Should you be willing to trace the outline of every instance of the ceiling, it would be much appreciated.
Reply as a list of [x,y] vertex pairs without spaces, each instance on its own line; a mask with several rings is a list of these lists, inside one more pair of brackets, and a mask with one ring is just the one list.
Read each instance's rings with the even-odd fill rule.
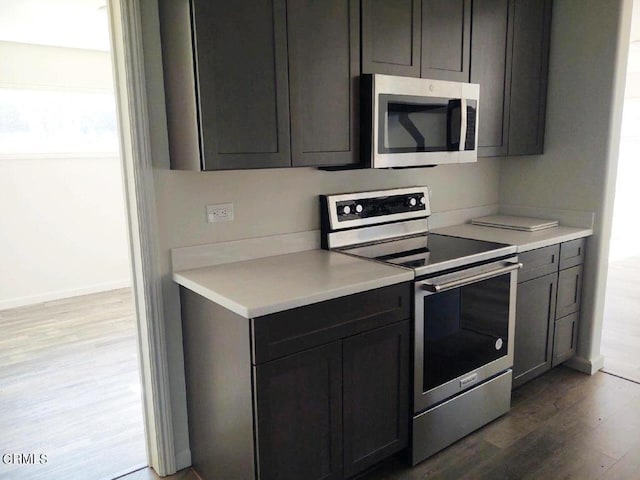
[[0,41],[5,41],[74,48],[108,51],[110,47],[108,21],[106,6],[107,0],[0,0]]

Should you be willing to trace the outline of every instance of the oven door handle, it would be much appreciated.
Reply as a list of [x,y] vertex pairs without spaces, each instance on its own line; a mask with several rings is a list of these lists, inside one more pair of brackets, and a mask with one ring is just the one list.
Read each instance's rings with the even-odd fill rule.
[[432,293],[439,293],[448,290],[460,287],[502,275],[522,268],[523,264],[516,262],[505,262],[502,267],[494,270],[486,271],[481,273],[470,275],[461,272],[460,277],[451,279],[451,275],[446,275],[447,281],[439,284],[439,279],[444,277],[437,277],[421,282],[421,289],[425,290]]

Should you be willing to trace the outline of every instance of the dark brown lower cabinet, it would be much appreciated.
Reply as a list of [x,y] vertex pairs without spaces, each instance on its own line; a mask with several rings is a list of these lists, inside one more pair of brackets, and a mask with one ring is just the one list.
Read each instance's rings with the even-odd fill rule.
[[407,446],[408,440],[409,398],[409,322],[405,321],[346,339],[343,344],[343,383],[344,476],[350,477]]
[[555,316],[557,281],[557,274],[553,273],[518,284],[516,308],[516,328],[515,332],[513,382],[514,388],[537,376],[547,370],[551,368],[552,358],[553,333]]
[[340,479],[342,475],[342,342],[335,342],[331,344],[299,353],[255,367],[258,452],[258,474],[260,479],[296,480],[301,479]]
[[533,250],[518,255],[523,267],[518,275],[514,353],[513,389],[571,358],[576,352],[582,282],[582,265],[585,249],[585,238],[575,240]]
[[250,319],[242,317],[184,287],[180,289],[190,445],[194,470],[205,480],[325,480],[349,478],[408,446],[410,326],[412,284],[404,283],[350,295]]

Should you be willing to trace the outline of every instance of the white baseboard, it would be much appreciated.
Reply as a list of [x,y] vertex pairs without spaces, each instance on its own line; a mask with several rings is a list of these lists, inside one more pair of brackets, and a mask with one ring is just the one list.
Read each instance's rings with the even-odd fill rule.
[[177,471],[184,469],[192,465],[190,449],[186,449],[176,453],[176,467]]
[[123,288],[129,288],[132,284],[130,279],[121,280],[85,286],[80,288],[69,289],[43,293],[11,299],[0,300],[0,310],[3,310],[36,304],[39,303],[67,298],[112,290]]
[[599,356],[591,360],[586,359],[582,357],[576,356],[573,357],[563,364],[564,365],[575,370],[592,375],[604,367],[604,356],[600,355]]

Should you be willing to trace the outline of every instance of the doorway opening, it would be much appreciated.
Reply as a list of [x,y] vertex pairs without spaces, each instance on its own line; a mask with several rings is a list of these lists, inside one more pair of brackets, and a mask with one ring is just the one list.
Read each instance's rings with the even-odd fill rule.
[[110,48],[108,12],[105,0],[3,0],[0,4],[0,173],[3,269],[0,287],[0,429],[2,433],[0,477],[25,479],[52,478],[112,478],[148,465],[139,370],[136,313],[133,298],[127,224]]
[[612,232],[609,259],[601,351],[605,359],[603,371],[640,383],[640,299],[637,294],[640,290],[640,225],[638,221],[637,207],[640,202],[637,180],[640,176],[640,164],[636,161],[640,150],[640,0],[634,0],[633,5],[630,40],[617,177],[616,183]]

